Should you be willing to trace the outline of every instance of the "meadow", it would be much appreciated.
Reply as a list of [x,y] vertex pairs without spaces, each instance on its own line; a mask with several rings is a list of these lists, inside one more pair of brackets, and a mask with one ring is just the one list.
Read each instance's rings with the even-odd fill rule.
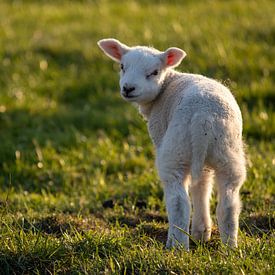
[[[0,274],[275,274],[275,65],[275,2],[271,0],[189,1],[121,1],[113,0],[75,1],[1,0],[0,5],[0,240]],[[120,99],[118,81],[118,66],[104,56],[96,44],[98,39],[114,37],[129,45],[151,45],[162,50],[172,46],[180,47],[188,53],[178,70],[202,74],[219,80],[231,89],[239,104],[243,113],[248,175],[241,192],[243,205],[240,219],[239,246],[235,251],[221,244],[215,222],[212,240],[206,244],[193,244],[190,252],[164,249],[168,228],[161,184],[154,167],[154,151],[144,122],[135,107]],[[213,217],[215,221],[216,194],[215,189],[211,203]]]

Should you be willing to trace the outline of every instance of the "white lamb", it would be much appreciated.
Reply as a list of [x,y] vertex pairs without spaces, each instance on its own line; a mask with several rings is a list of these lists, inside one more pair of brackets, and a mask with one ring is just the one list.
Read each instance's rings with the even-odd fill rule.
[[188,251],[189,243],[190,203],[188,193],[189,187],[192,200],[193,214],[191,232],[194,239],[205,241],[209,240],[211,233],[211,222],[209,202],[212,188],[211,178],[215,174],[218,192],[217,219],[222,242],[233,247],[237,246],[238,223],[240,210],[239,190],[246,177],[245,159],[242,138],[242,118],[240,110],[231,92],[219,82],[199,75],[176,72],[173,68],[179,65],[186,54],[183,50],[174,47],[161,52],[153,48],[140,46],[129,47],[114,39],[103,39],[98,42],[99,47],[112,59],[121,65],[120,79],[121,96],[127,101],[137,103],[139,110],[148,122],[148,130],[157,151],[156,164],[160,178],[164,186],[164,191],[169,224],[167,247],[177,247],[183,245]]

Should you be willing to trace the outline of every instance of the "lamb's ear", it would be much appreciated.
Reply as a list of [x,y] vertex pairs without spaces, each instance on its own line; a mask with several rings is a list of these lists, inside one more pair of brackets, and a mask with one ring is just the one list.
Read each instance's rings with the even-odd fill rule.
[[104,53],[112,59],[117,62],[120,62],[121,59],[124,54],[128,51],[129,51],[129,47],[123,44],[117,40],[115,39],[103,39],[97,42],[98,46],[102,49]]
[[161,57],[163,61],[165,67],[172,67],[172,68],[177,66],[181,63],[182,59],[186,56],[186,53],[182,50],[178,48],[174,47],[170,48],[168,48],[162,55]]

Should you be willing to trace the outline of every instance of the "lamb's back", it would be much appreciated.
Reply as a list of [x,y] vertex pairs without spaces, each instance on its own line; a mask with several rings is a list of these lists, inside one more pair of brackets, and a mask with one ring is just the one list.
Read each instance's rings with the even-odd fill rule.
[[190,120],[197,112],[201,113],[210,114],[218,118],[228,120],[228,119],[232,120],[242,121],[241,117],[241,113],[238,105],[234,97],[227,87],[220,83],[215,80],[200,75],[190,74],[182,74],[182,78],[176,80],[177,84],[175,86],[174,95],[177,99],[174,105],[173,109],[175,113],[179,113],[185,120]]
[[[212,131],[219,133],[224,126],[229,125],[229,132],[234,129],[233,135],[241,135],[242,127],[242,119],[240,110],[233,95],[224,85],[212,79],[200,75],[183,73],[176,73],[166,87],[159,100],[155,102],[148,124],[149,132],[156,146],[158,146],[161,142],[168,128],[177,129],[181,134],[182,139],[190,139],[191,128],[195,125],[203,125],[211,123]],[[222,130],[224,136],[228,134],[223,128]]]

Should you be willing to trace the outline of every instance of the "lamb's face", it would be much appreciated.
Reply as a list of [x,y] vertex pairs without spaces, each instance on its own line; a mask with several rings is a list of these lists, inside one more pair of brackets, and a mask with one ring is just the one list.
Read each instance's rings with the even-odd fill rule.
[[161,52],[155,49],[146,47],[133,47],[131,48],[114,39],[103,39],[98,42],[99,47],[105,52],[105,54],[120,64],[121,68],[120,75],[120,83],[121,95],[126,101],[133,102],[140,104],[145,104],[154,100],[159,93],[168,68],[177,67],[185,56],[185,52],[178,48],[168,48],[165,52]]
[[134,48],[129,51],[124,55],[122,57],[120,63],[121,70],[120,71],[120,88],[121,96],[127,101],[139,103],[146,103],[151,101],[157,96],[160,91],[161,85],[165,75],[166,70],[163,65],[161,58],[161,53],[154,51],[154,53],[151,49],[143,47]]

